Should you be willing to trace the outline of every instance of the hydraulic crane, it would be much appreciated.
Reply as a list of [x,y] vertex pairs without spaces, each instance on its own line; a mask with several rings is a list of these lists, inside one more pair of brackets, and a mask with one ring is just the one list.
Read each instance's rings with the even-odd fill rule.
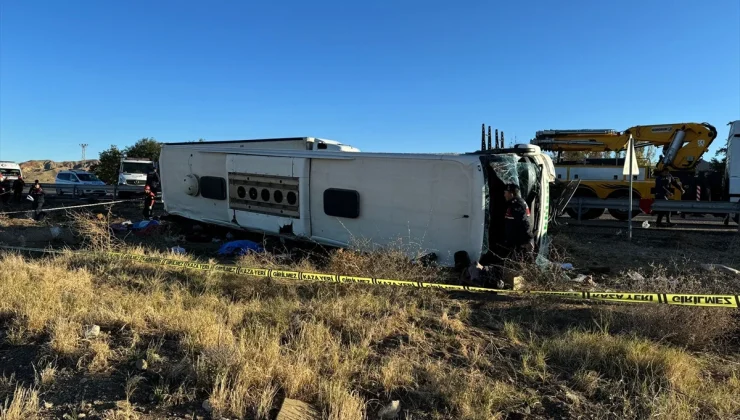
[[[538,131],[531,143],[539,146],[544,150],[558,152],[558,158],[555,165],[558,181],[580,179],[580,186],[573,197],[612,198],[623,198],[629,195],[629,180],[621,172],[623,161],[617,158],[601,159],[588,159],[576,162],[568,162],[561,159],[562,152],[619,152],[625,150],[631,134],[634,140],[636,148],[651,146],[662,147],[662,154],[654,168],[643,165],[634,177],[632,194],[634,199],[653,197],[654,182],[652,172],[667,169],[683,180],[693,176],[696,165],[717,136],[717,129],[709,123],[675,123],[655,125],[635,126],[622,131],[606,129],[554,130]],[[606,209],[590,208],[581,210],[580,218],[587,219],[599,218]],[[610,214],[615,218],[627,220],[627,212],[609,209]],[[578,210],[568,209],[569,216],[578,217]],[[675,199],[681,199],[680,194],[676,194]]]
[[657,164],[655,169],[684,170],[693,169],[701,157],[708,149],[718,134],[715,127],[708,123],[675,123],[671,124],[637,126],[631,127],[622,132],[608,129],[594,130],[550,130],[538,131],[532,143],[538,145],[544,150],[560,152],[571,151],[610,152],[619,152],[625,150],[630,136],[634,139],[636,148],[651,146],[663,146],[663,154]]

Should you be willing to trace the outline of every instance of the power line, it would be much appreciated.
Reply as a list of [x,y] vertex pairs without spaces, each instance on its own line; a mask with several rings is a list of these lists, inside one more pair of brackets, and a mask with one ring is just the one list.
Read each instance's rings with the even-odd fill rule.
[[82,162],[84,166],[86,159],[86,154],[85,154],[88,144],[80,144],[80,145],[82,149]]

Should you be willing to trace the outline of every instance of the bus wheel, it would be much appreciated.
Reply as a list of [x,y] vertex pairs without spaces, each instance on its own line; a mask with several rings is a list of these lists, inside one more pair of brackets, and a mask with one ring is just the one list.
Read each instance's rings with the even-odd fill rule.
[[[605,208],[594,208],[582,207],[580,218],[583,220],[589,220],[598,218],[605,213]],[[574,200],[580,197],[587,198],[598,198],[595,192],[589,189],[579,188],[574,195],[571,202],[576,203]],[[573,219],[578,219],[578,206],[574,207],[570,207],[566,209],[566,213]]]
[[[616,219],[623,221],[628,220],[629,216],[628,211],[613,209],[608,209],[609,214]],[[620,190],[614,192],[607,197],[613,199],[623,199],[629,198],[628,190]],[[633,190],[632,195],[633,201],[638,202],[641,198],[638,192]],[[639,209],[638,211],[632,210],[632,218],[636,217],[640,213]]]

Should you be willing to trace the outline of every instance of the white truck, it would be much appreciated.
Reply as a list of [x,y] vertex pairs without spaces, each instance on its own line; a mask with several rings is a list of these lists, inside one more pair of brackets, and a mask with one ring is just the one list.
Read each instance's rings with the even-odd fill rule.
[[[734,202],[740,201],[740,120],[736,120],[728,123],[729,127],[727,146],[727,155],[725,181],[727,186],[726,191],[728,195],[729,201]],[[740,223],[740,214],[735,215],[735,221]]]
[[13,181],[17,179],[22,176],[22,171],[19,164],[9,161],[0,161],[0,172],[5,180]]
[[[147,180],[147,176],[154,168],[154,162],[148,159],[131,157],[124,157],[121,161],[119,169],[118,181],[118,185],[133,186],[141,186],[141,192],[138,194],[143,194],[143,190]],[[127,191],[119,191],[117,195],[121,198],[125,198],[138,193]]]
[[463,250],[475,261],[496,252],[503,241],[506,204],[503,192],[506,183],[518,183],[531,208],[533,233],[541,253],[546,252],[549,205],[549,185],[556,177],[551,159],[536,146],[525,144],[513,148],[465,154],[422,154],[366,153],[340,143],[306,137],[305,138],[248,140],[231,142],[164,143],[159,160],[165,209],[170,214],[205,223],[266,234],[306,240],[337,247],[353,247],[363,243],[378,246],[401,243],[410,257],[434,252],[440,265],[453,266],[455,254]]

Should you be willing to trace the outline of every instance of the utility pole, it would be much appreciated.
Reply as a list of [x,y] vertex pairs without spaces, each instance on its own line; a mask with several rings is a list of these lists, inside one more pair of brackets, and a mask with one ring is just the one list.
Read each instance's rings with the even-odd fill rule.
[[86,148],[89,145],[87,144],[80,144],[80,145],[82,149],[82,162],[83,166],[84,166],[86,159],[86,154],[85,156]]

